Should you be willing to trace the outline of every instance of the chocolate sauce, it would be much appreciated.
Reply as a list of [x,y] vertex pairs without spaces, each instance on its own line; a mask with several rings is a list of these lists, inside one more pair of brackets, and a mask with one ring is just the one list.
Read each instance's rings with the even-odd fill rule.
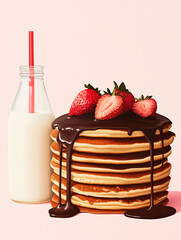
[[[78,133],[79,132],[70,128],[66,128],[66,129],[62,127],[63,128],[59,129],[59,135],[57,139],[60,149],[60,159],[59,178],[59,203],[58,207],[50,209],[49,212],[50,216],[53,217],[57,217],[64,218],[71,217],[79,213],[80,211],[78,207],[71,203],[71,161],[73,144],[77,136]],[[61,178],[62,158],[62,147],[63,143],[66,146],[67,150],[66,169],[66,177],[67,181],[66,188],[66,200],[65,204],[62,205],[61,202]],[[69,138],[66,137],[68,134]]]
[[[164,144],[163,133],[163,129],[160,129],[160,132],[162,144],[162,159],[164,159]],[[162,161],[162,165],[163,167],[163,163]]]
[[[79,212],[79,208],[71,203],[71,160],[73,144],[80,133],[85,130],[110,129],[117,129],[124,130],[128,131],[128,134],[131,135],[133,131],[142,131],[150,144],[151,168],[151,181],[150,207],[147,209],[138,209],[130,210],[125,213],[125,216],[137,218],[160,218],[164,217],[169,216],[175,213],[175,209],[170,207],[164,206],[154,206],[153,178],[154,160],[154,143],[155,133],[157,129],[160,130],[161,136],[163,138],[162,132],[164,127],[171,124],[170,120],[162,115],[156,114],[155,117],[151,117],[144,119],[134,113],[130,111],[116,118],[109,120],[96,120],[93,113],[86,114],[78,116],[70,116],[66,114],[58,118],[52,123],[52,127],[55,128],[57,127],[59,131],[59,135],[57,139],[61,151],[63,143],[67,149],[66,169],[67,173],[67,178],[66,203],[63,205],[61,205],[61,166],[62,158],[60,153],[60,162],[59,199],[59,203],[58,207],[50,209],[49,213],[51,217],[70,217],[75,215]],[[163,148],[163,140],[162,142],[162,150]]]

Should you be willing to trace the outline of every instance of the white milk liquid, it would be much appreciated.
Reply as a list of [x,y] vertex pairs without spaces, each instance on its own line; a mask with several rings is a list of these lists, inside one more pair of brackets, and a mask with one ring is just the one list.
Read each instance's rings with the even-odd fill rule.
[[36,203],[48,201],[50,200],[52,195],[50,178],[51,174],[50,162],[51,156],[50,147],[51,141],[50,137],[51,127],[51,123],[55,118],[53,113],[25,113],[11,112],[9,116],[8,129],[8,152],[9,186],[9,194],[11,199],[19,202]]

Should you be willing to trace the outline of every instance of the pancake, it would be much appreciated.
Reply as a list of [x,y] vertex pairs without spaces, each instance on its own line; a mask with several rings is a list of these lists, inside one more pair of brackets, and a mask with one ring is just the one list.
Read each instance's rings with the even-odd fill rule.
[[[73,150],[80,152],[97,153],[120,154],[137,152],[144,151],[149,151],[150,147],[149,143],[145,137],[139,138],[126,138],[119,140],[121,139],[113,138],[109,139],[103,138],[94,138],[78,137],[74,143],[73,148]],[[169,145],[173,142],[175,135],[175,134],[169,131],[163,134],[164,140],[164,145],[165,147]],[[162,143],[161,138],[159,135],[155,137],[154,145],[154,149],[157,149],[162,148]],[[51,150],[57,155],[58,155],[59,147],[58,143],[54,142],[53,141],[53,145],[51,145]]]
[[[104,210],[94,209],[82,207],[79,206],[80,213],[84,213],[99,214],[122,214],[126,211],[124,210]],[[58,196],[57,196],[54,194],[52,199],[57,200],[57,202],[56,202],[52,200],[51,199],[51,206],[54,208],[58,206]],[[65,202],[62,198],[62,202],[65,203]]]
[[[91,138],[79,137],[75,142],[73,146],[73,150],[75,150],[79,152],[106,153],[110,153],[114,154],[118,153],[127,153],[143,151],[147,151],[150,149],[150,145],[146,138],[129,138],[123,139],[119,139],[113,138],[115,139],[95,138]],[[174,134],[170,132],[168,132],[164,134],[164,146],[168,146],[169,145],[173,142],[174,138]],[[161,138],[156,136],[155,139],[154,145],[154,149],[157,149],[162,147],[162,145]]]
[[[117,199],[111,198],[98,198],[86,196],[84,196],[77,194],[73,194],[71,198],[71,202],[74,204],[78,206],[96,209],[109,210],[122,210],[139,208],[148,207],[150,203],[150,196],[148,195],[138,197],[119,199],[118,197]],[[154,204],[157,204],[161,202],[167,198],[168,192],[166,191],[162,191],[164,192],[159,192],[154,194]],[[58,202],[58,198],[59,200],[58,194],[58,190],[53,196],[52,201],[59,203]],[[62,189],[61,195],[63,200],[67,199],[66,198],[66,191]]]
[[[150,164],[150,162],[138,164],[124,164],[119,165],[105,164],[100,164],[84,163],[80,163],[72,161],[71,166],[71,168],[77,170],[81,171],[94,172],[100,172],[119,173],[123,173],[140,172],[147,171],[151,169]],[[154,169],[156,169],[167,163],[168,160],[166,159],[160,159],[162,160],[155,161],[154,164]],[[59,157],[55,155],[53,155],[51,162],[57,164],[57,168],[59,168]],[[62,166],[66,166],[66,159],[62,158]]]
[[[97,214],[122,214],[127,210],[104,210],[89,208],[81,207],[79,206],[80,213],[84,213]],[[52,199],[51,202],[51,206],[54,208],[58,206],[58,196],[54,194]],[[157,204],[160,205],[164,205],[168,204],[169,201],[167,197],[165,200],[164,200]],[[62,204],[66,203],[65,202],[62,198]],[[56,200],[54,201],[53,201],[54,200]]]
[[[97,130],[90,131],[92,130],[84,131],[83,131],[78,135],[80,136],[89,137],[93,137],[110,138],[126,138],[131,137],[129,138],[140,137],[144,137],[144,135],[142,131],[134,131],[130,136],[126,130],[114,129],[97,129]],[[51,133],[51,137],[55,142],[58,136],[59,131],[56,127]],[[164,126],[163,131],[163,133],[168,132],[171,127],[171,124],[167,124],[169,125]],[[159,135],[160,133],[160,131],[158,129],[156,132],[156,135]]]
[[[71,191],[78,194],[83,195],[95,197],[117,198],[127,198],[141,196],[150,194],[151,190],[150,189],[150,183],[131,185],[123,185],[115,186],[103,185],[105,186],[100,185],[80,184],[72,181],[71,186]],[[154,192],[159,192],[167,190],[170,181],[170,177],[167,177],[167,178],[154,182]],[[59,177],[57,174],[53,173],[51,177],[51,181],[54,183],[52,187],[52,191],[58,195],[59,195]],[[66,190],[66,179],[62,178],[61,182],[62,184],[61,185],[62,189]]]
[[[74,181],[81,183],[93,184],[114,185],[123,185],[145,183],[150,182],[150,171],[135,173],[119,173],[121,174],[115,173],[95,173],[79,171],[72,169],[71,172],[71,179]],[[167,177],[168,176],[169,176],[171,169],[171,164],[167,162],[164,166],[154,170],[154,182]],[[57,163],[51,162],[51,166],[53,169],[55,173],[59,175],[59,168]],[[63,165],[62,168],[62,177],[66,178],[66,169]]]
[[[79,207],[81,212],[110,212],[108,213],[123,212],[129,209],[137,209],[150,206],[150,194],[152,194],[151,186],[153,186],[154,204],[158,204],[166,201],[170,179],[171,164],[168,162],[168,158],[171,153],[171,144],[174,140],[175,134],[170,131],[171,125],[170,120],[157,113],[155,117],[141,118],[132,112],[128,112],[116,118],[106,121],[94,120],[94,113],[78,116],[69,116],[66,114],[56,119],[52,125],[54,129],[51,133],[51,138],[55,141],[51,144],[52,158],[50,163],[54,172],[51,177],[53,195],[51,205],[57,206],[59,199],[60,150],[57,138],[62,146],[61,189],[61,203],[65,202],[67,181],[71,187],[71,193],[67,192],[68,196],[67,201],[71,198],[71,203]],[[67,175],[67,171],[66,166],[71,166],[71,178],[66,179]],[[71,158],[71,165],[67,157],[67,153]],[[151,162],[153,167],[153,175],[151,175]],[[154,150],[152,152],[152,142]]]
[[[79,206],[80,213],[98,214],[122,214],[127,210],[104,210],[89,208],[81,207]],[[54,208],[58,206],[58,196],[54,194],[53,197],[53,199],[56,201],[51,200],[51,206]],[[160,205],[164,205],[168,204],[169,201],[167,197],[165,200],[164,200],[157,204]],[[62,198],[62,204],[66,202],[63,199]]]
[[[141,163],[150,162],[150,151],[145,151],[133,153],[119,154],[104,154],[88,153],[84,153],[73,151],[72,156],[72,160],[76,162],[90,163],[111,164],[136,164]],[[53,153],[53,158],[59,159],[57,158],[60,156],[59,145],[55,142],[54,141],[51,145],[51,150]],[[159,149],[155,149],[154,152],[154,161],[161,160],[163,157],[162,153],[162,149],[161,148]],[[171,153],[171,148],[169,144],[169,146],[163,148],[164,158],[167,158]],[[67,149],[63,148],[62,157],[66,159],[66,150]]]

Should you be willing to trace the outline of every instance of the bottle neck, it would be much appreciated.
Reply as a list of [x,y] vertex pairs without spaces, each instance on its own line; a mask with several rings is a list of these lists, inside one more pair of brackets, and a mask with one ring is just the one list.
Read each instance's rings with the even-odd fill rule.
[[[20,83],[19,88],[17,93],[12,107],[12,111],[18,112],[33,113],[39,113],[52,112],[51,106],[45,89],[43,78],[44,74],[43,70],[43,66],[36,66],[32,67],[26,66],[21,66],[20,69]],[[31,112],[30,109],[34,109]],[[33,106],[33,108],[30,107]]]
[[20,81],[27,80],[28,80],[32,77],[33,77],[38,80],[44,80],[43,76],[44,78],[43,66],[37,65],[35,66],[20,66]]

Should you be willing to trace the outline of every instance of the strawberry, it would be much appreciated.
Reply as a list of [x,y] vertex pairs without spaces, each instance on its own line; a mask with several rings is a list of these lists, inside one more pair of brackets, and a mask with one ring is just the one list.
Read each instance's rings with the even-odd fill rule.
[[88,84],[89,85],[83,85],[88,89],[85,89],[78,93],[78,94],[74,100],[71,105],[71,107],[69,111],[69,116],[76,115],[81,115],[87,113],[94,112],[96,105],[98,100],[101,96],[100,92],[98,88],[95,89],[92,85]]
[[145,99],[143,95],[142,95],[140,99],[136,99],[137,101],[133,104],[132,111],[134,112],[140,116],[145,118],[150,116],[154,117],[156,113],[157,107],[157,103],[153,98],[152,100],[152,96],[147,96]]
[[[115,81],[114,80],[114,84],[115,94],[118,95],[122,96],[124,100],[123,109],[123,113],[128,111],[131,110],[133,105],[135,101],[135,99],[132,93],[127,89],[123,81],[120,85],[119,87]],[[109,93],[107,94],[112,94],[110,90],[110,89],[107,88],[107,93],[105,90],[104,92],[105,94]]]
[[112,95],[108,94],[103,95],[98,101],[97,104],[95,112],[95,118],[99,120],[108,120],[116,117],[120,115],[123,111],[123,98],[120,96],[115,95],[115,89]]
[[119,87],[118,86],[116,82],[114,81],[115,88],[116,90],[116,94],[118,94],[124,97],[123,113],[124,112],[126,112],[132,109],[132,107],[135,101],[135,99],[132,93],[128,91],[130,90],[126,89],[126,87],[123,81],[122,83],[121,83]]

